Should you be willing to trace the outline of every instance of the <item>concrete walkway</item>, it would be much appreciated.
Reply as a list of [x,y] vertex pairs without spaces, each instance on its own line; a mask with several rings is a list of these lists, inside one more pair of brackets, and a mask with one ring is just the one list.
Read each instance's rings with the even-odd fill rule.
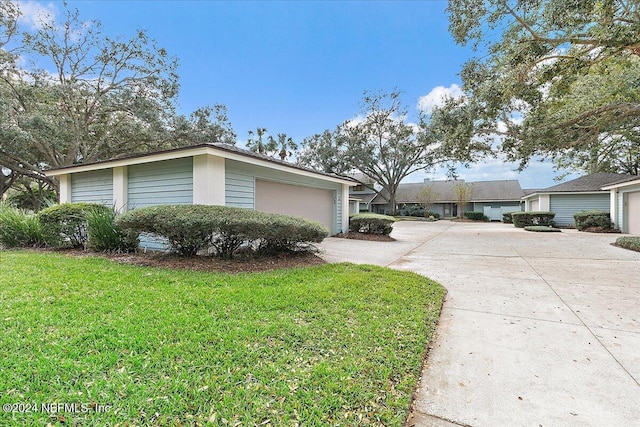
[[382,265],[423,274],[443,284],[448,290],[435,341],[423,371],[409,426],[640,426],[640,254],[611,246],[617,235],[590,234],[569,230],[558,233],[530,233],[505,224],[438,222],[434,223],[416,222],[396,222],[393,234],[397,242],[369,242],[330,238],[323,245],[325,259],[332,262],[344,261]]

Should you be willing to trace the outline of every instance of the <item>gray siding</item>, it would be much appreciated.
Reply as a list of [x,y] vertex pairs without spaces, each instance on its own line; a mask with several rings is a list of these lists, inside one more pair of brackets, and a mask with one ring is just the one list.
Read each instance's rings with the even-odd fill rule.
[[[193,204],[193,158],[189,158],[170,160],[132,166],[128,166],[128,208],[132,209],[165,204]],[[164,239],[151,235],[140,235],[140,248],[154,250],[167,250],[167,245]]]
[[554,221],[557,225],[566,226],[570,226],[574,225],[573,214],[583,211],[590,211],[595,210],[608,212],[610,208],[609,192],[601,194],[584,194],[550,195],[550,211],[555,213]]
[[255,181],[254,174],[249,168],[237,162],[226,160],[225,163],[225,204],[229,206],[254,209]]
[[128,208],[132,209],[156,205],[169,204],[193,204],[193,158],[186,158],[129,166],[128,170]]
[[104,170],[98,170],[71,174],[71,202],[86,202],[99,203],[111,206],[113,205],[113,172],[111,168]]

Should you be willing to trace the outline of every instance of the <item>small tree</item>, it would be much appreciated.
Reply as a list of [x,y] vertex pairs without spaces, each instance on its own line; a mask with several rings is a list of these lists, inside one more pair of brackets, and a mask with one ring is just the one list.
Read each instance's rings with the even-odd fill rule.
[[433,188],[431,185],[425,187],[418,191],[415,198],[418,202],[420,206],[424,209],[424,213],[425,217],[429,216],[430,209],[436,199],[439,195]]
[[461,182],[457,182],[454,188],[458,210],[457,214],[458,218],[464,218],[464,208],[466,204],[470,202],[473,192],[473,184],[469,183]]

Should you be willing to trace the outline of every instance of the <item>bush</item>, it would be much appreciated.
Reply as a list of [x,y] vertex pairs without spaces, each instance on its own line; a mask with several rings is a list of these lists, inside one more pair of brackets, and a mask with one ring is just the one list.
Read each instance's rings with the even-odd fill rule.
[[560,229],[548,226],[526,226],[525,225],[524,230],[534,232],[561,232],[561,230]]
[[53,246],[60,246],[69,245],[75,248],[82,248],[86,246],[88,238],[87,221],[87,213],[95,211],[108,211],[111,209],[101,204],[89,203],[63,203],[45,209],[39,212],[37,216],[42,225],[47,243]]
[[137,233],[150,233],[164,237],[168,240],[171,251],[183,256],[194,256],[200,251],[211,247],[219,257],[230,258],[242,246],[252,249],[271,252],[284,251],[309,250],[313,243],[320,243],[328,234],[327,229],[321,224],[299,218],[232,207],[201,205],[163,205],[133,210],[120,217],[116,223],[124,229]]
[[395,220],[393,217],[379,214],[358,214],[351,217],[349,227],[350,231],[368,234],[375,234],[388,235],[392,230],[392,225]]
[[503,213],[502,216],[503,220],[502,218],[503,223],[510,224],[514,223],[513,222],[512,215],[513,212],[509,212],[507,213]]
[[88,240],[86,245],[91,249],[96,251],[111,252],[131,252],[135,250],[139,243],[138,234],[130,231],[126,231],[116,224],[117,212],[113,209],[97,209],[86,212]]
[[609,212],[593,211],[584,211],[575,214],[574,217],[575,225],[578,230],[582,231],[588,228],[592,228],[593,227],[597,228],[610,229],[612,225]]
[[616,240],[615,244],[623,248],[635,251],[640,252],[640,237],[625,236],[627,237],[621,237]]
[[440,219],[440,214],[435,212],[432,212],[428,211],[430,212],[425,212],[425,215],[423,215],[427,218],[433,217],[435,219]]
[[519,228],[523,228],[527,226],[539,225],[542,226],[553,226],[553,218],[555,217],[555,213],[551,212],[540,212],[532,211],[530,212],[512,212],[511,215],[513,222],[514,226]]
[[477,221],[488,221],[488,217],[485,216],[483,212],[471,211],[467,212],[465,212],[464,215],[467,219]]
[[37,216],[10,206],[4,203],[0,202],[0,244],[6,248],[15,247],[37,247],[45,245],[45,238],[41,224]]

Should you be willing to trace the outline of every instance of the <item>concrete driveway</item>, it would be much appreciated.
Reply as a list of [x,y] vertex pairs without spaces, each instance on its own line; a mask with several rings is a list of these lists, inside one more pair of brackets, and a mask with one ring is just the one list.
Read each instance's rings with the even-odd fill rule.
[[397,242],[372,242],[330,238],[322,244],[325,259],[331,262],[344,261],[375,264],[422,274],[442,283],[448,290],[435,341],[423,371],[409,426],[640,426],[640,254],[611,246],[617,235],[590,234],[569,230],[558,233],[532,233],[501,223],[458,223],[440,221],[435,223],[417,222],[396,222],[392,235]]

